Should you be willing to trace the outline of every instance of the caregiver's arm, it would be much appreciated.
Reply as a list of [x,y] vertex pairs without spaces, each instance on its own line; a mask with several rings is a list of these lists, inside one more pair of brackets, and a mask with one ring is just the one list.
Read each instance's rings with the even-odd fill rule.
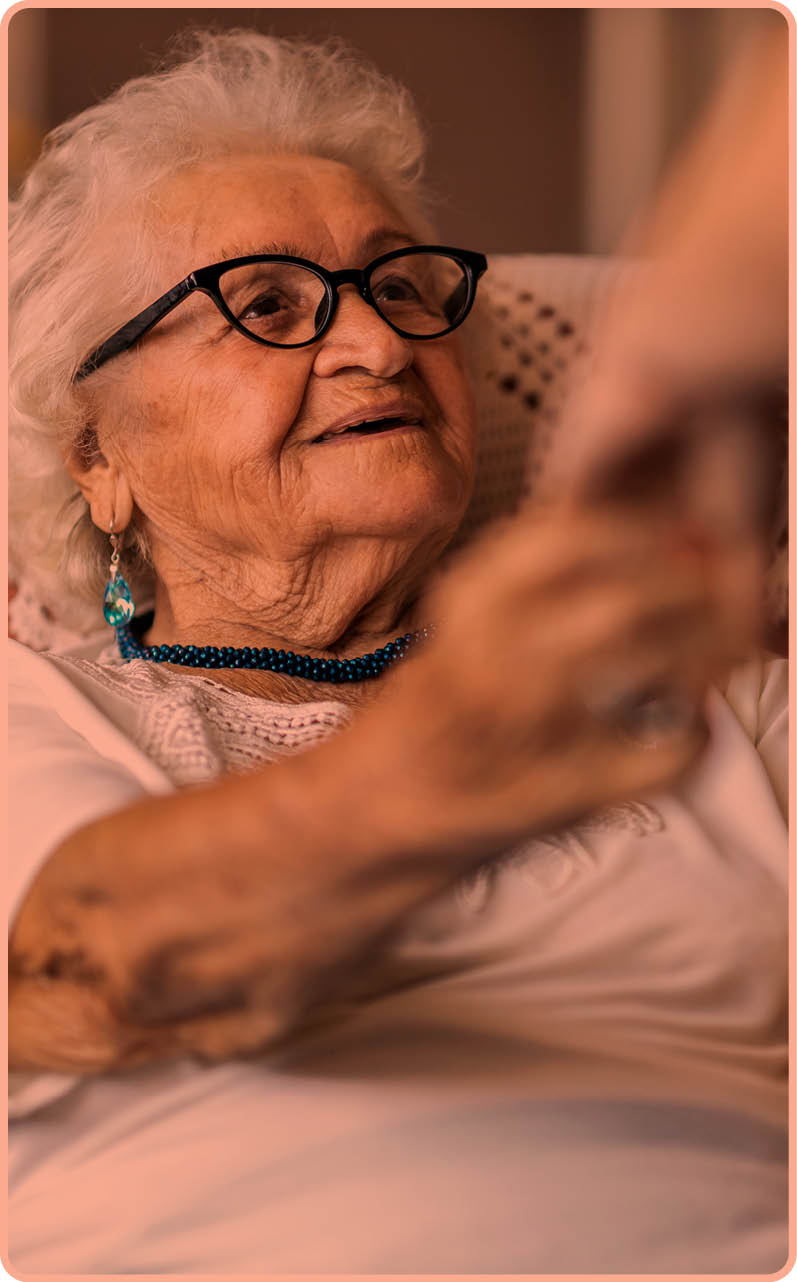
[[86,826],[63,842],[41,869],[18,915],[11,937],[10,1053],[12,1067],[89,1071],[187,1052],[223,1057],[265,1045],[293,1030],[314,1004],[335,994],[348,973],[384,942],[409,912],[527,833],[551,827],[595,806],[663,783],[685,769],[704,742],[699,723],[646,752],[589,712],[587,697],[604,672],[644,682],[665,680],[698,697],[740,631],[713,590],[734,562],[733,550],[706,578],[690,558],[671,554],[661,533],[618,517],[569,514],[516,523],[473,553],[441,589],[438,638],[388,679],[380,696],[342,734],[294,758],[178,795],[147,800]]
[[[720,476],[712,460],[700,458],[703,447],[712,450],[718,424],[734,429],[747,422],[755,432],[778,420],[785,401],[788,335],[788,29],[782,14],[772,11],[753,13],[736,58],[701,123],[672,165],[649,207],[638,215],[619,252],[644,259],[644,270],[630,275],[602,319],[595,371],[571,403],[568,432],[561,433],[563,482],[583,494],[604,490],[633,497],[634,484],[646,480],[638,495],[648,508],[657,496],[672,508],[677,500],[711,524],[732,521],[753,531],[768,496],[764,476]],[[701,476],[687,494],[683,485],[700,468],[711,473],[706,485]]]

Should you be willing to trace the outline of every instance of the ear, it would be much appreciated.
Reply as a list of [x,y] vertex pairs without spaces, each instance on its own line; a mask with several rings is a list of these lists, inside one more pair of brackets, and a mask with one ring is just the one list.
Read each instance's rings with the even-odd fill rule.
[[117,533],[125,529],[130,522],[133,510],[133,497],[126,477],[115,464],[109,462],[97,447],[95,437],[95,447],[91,452],[84,450],[82,444],[70,450],[66,458],[67,470],[80,489],[89,506],[94,524],[107,532],[112,522]]

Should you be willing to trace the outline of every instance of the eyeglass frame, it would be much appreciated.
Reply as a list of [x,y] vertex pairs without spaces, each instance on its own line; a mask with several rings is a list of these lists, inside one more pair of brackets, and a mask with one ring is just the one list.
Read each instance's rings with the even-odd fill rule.
[[[81,381],[114,357],[130,349],[192,292],[200,292],[209,297],[226,320],[245,337],[263,346],[285,350],[307,347],[320,340],[332,325],[338,307],[340,286],[350,283],[356,286],[361,297],[395,333],[412,342],[443,338],[461,325],[468,315],[474,303],[478,281],[488,267],[486,256],[478,252],[437,245],[413,245],[394,250],[379,256],[361,269],[347,269],[331,272],[305,258],[276,254],[250,255],[222,261],[194,271],[114,332],[87,357],[74,376],[75,383]],[[219,280],[229,270],[263,262],[279,262],[306,268],[322,281],[329,307],[325,322],[313,337],[299,343],[281,344],[259,337],[243,326],[230,311],[219,289]],[[453,259],[464,268],[468,291],[462,314],[454,324],[437,334],[417,335],[404,331],[383,315],[370,290],[370,278],[376,269],[393,260],[424,253],[435,253]]]

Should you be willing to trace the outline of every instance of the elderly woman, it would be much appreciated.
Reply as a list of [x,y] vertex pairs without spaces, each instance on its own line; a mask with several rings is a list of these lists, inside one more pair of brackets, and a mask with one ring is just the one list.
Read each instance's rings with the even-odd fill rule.
[[[515,518],[449,564],[442,558],[462,522],[474,481],[475,417],[460,334],[487,262],[479,252],[437,245],[418,181],[423,142],[407,94],[345,51],[236,33],[209,37],[166,72],[136,81],[53,133],[14,207],[12,238],[12,439],[14,551],[78,620],[79,602],[114,625],[67,654],[36,654],[16,645],[12,662],[11,1267],[44,1272],[489,1272],[774,1269],[782,1263],[782,819],[770,781],[782,736],[779,669],[756,661],[725,698],[706,688],[749,643],[744,608],[723,585],[738,550],[721,545],[696,558],[667,527],[594,506]],[[608,805],[647,792],[653,801]]]

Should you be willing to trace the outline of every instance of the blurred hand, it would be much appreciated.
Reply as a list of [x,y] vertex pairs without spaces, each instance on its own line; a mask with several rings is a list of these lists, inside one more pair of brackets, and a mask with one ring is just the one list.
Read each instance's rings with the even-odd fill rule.
[[[564,506],[539,516],[518,518],[473,548],[439,590],[432,606],[440,628],[428,650],[410,662],[373,714],[389,715],[394,740],[403,745],[404,759],[394,789],[414,796],[420,827],[433,842],[496,851],[516,839],[562,824],[597,806],[669,783],[688,768],[706,742],[701,710],[706,688],[746,652],[754,639],[757,579],[750,544],[731,542],[696,548],[674,536],[670,523],[652,520],[645,524],[622,510],[580,510]],[[614,696],[650,690],[669,691],[695,715],[647,742],[610,710]]]
[[[518,518],[472,547],[427,602],[439,628],[433,640],[393,669],[372,701],[339,736],[264,772],[255,823],[263,844],[236,842],[234,815],[254,803],[248,776],[181,798],[154,799],[137,807],[127,855],[114,857],[114,892],[85,915],[83,945],[78,931],[53,950],[49,903],[70,868],[91,869],[108,840],[107,821],[99,820],[91,842],[79,833],[63,845],[61,870],[20,912],[13,932],[9,1020],[12,1066],[90,1073],[191,1054],[212,1061],[260,1051],[314,1019],[331,1017],[351,978],[367,970],[411,909],[520,840],[573,820],[596,807],[668,784],[689,768],[707,741],[701,712],[706,686],[748,646],[755,610],[741,589],[755,578],[742,570],[749,543],[694,547],[674,539],[670,523],[639,520],[623,511],[562,508]],[[676,697],[677,716],[650,734],[635,718],[635,701],[652,691]],[[189,824],[210,838],[180,843]],[[115,852],[124,817],[112,817]],[[101,957],[105,974],[92,972],[91,952]],[[177,809],[173,827],[165,827],[162,812]]]
[[654,507],[704,534],[760,536],[773,506],[773,438],[785,404],[788,330],[787,111],[787,28],[780,15],[771,13],[763,33],[749,38],[703,123],[667,177],[651,206],[638,220],[618,253],[640,260],[627,283],[618,290],[602,320],[594,371],[570,403],[549,479],[550,493],[635,503],[649,513]]

